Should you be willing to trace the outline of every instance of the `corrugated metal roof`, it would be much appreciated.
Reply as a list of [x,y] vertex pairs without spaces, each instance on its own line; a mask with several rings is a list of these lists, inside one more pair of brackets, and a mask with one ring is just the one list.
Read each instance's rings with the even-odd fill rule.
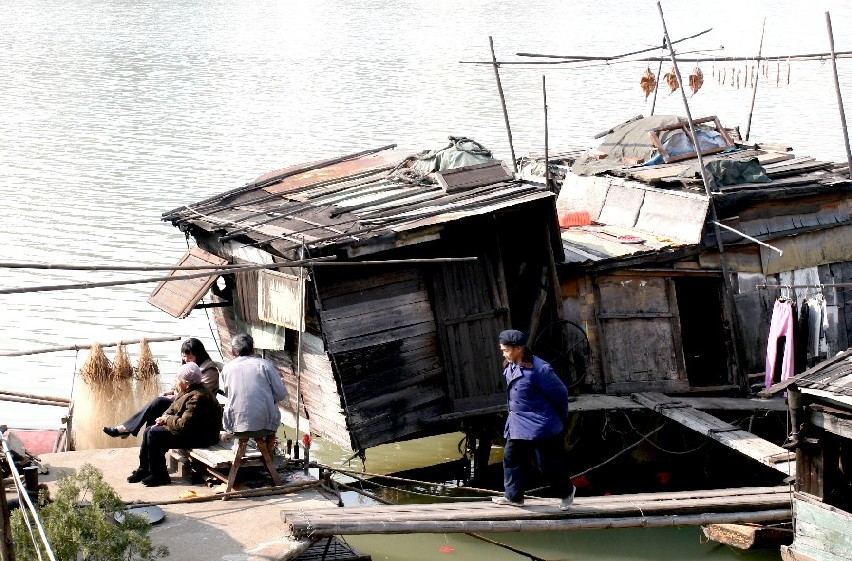
[[520,181],[505,181],[448,194],[441,187],[406,168],[394,170],[408,156],[395,151],[384,151],[343,160],[329,160],[293,167],[263,175],[252,185],[172,211],[164,216],[178,226],[190,224],[219,234],[221,238],[247,237],[256,242],[268,242],[278,249],[295,248],[303,242],[314,247],[360,243],[373,237],[436,225],[552,196],[542,185]]
[[805,388],[813,390],[819,390],[840,396],[852,397],[852,348],[829,360],[816,366],[801,375],[801,377],[797,377],[796,384],[799,388]]
[[[680,246],[684,244],[667,238],[659,237],[637,229],[614,226],[584,226],[564,229],[561,233],[566,264],[588,264],[608,260],[654,253],[666,248]],[[636,238],[641,239],[642,243],[632,243]],[[623,241],[619,241],[619,236],[628,236]]]

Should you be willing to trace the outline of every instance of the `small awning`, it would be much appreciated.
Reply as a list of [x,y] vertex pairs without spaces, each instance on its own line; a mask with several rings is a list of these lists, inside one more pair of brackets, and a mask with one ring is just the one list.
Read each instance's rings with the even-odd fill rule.
[[[191,311],[217,280],[220,275],[212,275],[205,277],[162,281],[154,290],[146,301],[174,317],[181,319],[187,317]],[[206,251],[197,247],[192,247],[178,262],[175,267],[211,265],[218,266],[229,264],[227,260]],[[205,269],[186,271],[172,270],[169,276],[183,276],[188,274],[203,273]],[[216,269],[211,267],[210,272]]]

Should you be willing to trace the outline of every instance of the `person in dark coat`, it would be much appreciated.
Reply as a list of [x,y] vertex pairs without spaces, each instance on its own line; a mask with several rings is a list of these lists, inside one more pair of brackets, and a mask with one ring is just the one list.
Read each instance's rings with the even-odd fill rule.
[[178,371],[176,384],[179,395],[161,417],[156,418],[152,426],[146,428],[142,438],[139,456],[139,466],[127,479],[130,483],[140,482],[149,487],[164,485],[172,483],[166,468],[165,453],[172,448],[193,448],[206,447],[218,443],[222,417],[221,408],[216,399],[202,382],[202,370],[194,363],[190,362],[181,366]]
[[[178,393],[174,387],[150,401],[127,420],[114,427],[103,427],[103,432],[112,437],[126,438],[131,435],[136,436],[143,427],[153,425],[154,421],[164,413],[178,396]],[[195,338],[189,338],[181,344],[182,365],[191,362],[198,365],[202,372],[202,383],[215,395],[219,389],[219,368],[210,357],[201,341]]]
[[551,483],[561,500],[560,510],[568,510],[573,501],[576,490],[569,478],[566,464],[563,432],[568,413],[568,389],[555,373],[549,363],[534,355],[526,345],[527,339],[523,331],[507,330],[500,333],[499,340],[501,351],[504,357],[504,375],[507,385],[508,414],[504,431],[506,442],[504,449],[504,495],[492,498],[493,502],[503,505],[522,506],[524,501],[525,472],[532,460]]

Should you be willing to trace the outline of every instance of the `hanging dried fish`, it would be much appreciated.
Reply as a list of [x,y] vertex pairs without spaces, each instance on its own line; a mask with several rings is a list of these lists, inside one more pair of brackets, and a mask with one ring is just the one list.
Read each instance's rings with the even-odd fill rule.
[[693,97],[697,92],[703,85],[704,80],[703,73],[697,65],[692,71],[689,77],[689,86],[692,91]]
[[721,78],[720,85],[724,85],[726,83],[727,69],[725,68],[723,68],[721,72]]
[[790,83],[791,66],[788,60],[787,65],[787,71],[786,84],[789,85]]
[[739,89],[740,89],[740,80],[742,71],[741,69],[737,69],[736,78],[736,88]]
[[646,102],[650,94],[655,90],[657,86],[657,82],[654,74],[648,66],[640,81],[640,85],[645,95]]
[[731,70],[731,80],[730,84],[732,88],[735,86],[736,78],[736,68],[732,67]]
[[752,64],[750,71],[750,83],[753,89],[756,85],[756,79],[757,77],[754,64],[753,66]]
[[664,75],[663,78],[666,82],[670,90],[670,94],[675,92],[680,86],[678,81],[676,72],[673,67],[669,72]]
[[776,61],[776,87],[778,87],[780,82],[780,61]]

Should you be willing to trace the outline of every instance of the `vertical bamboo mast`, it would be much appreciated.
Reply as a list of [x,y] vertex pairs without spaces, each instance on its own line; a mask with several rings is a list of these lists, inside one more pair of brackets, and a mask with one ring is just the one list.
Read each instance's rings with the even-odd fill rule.
[[825,12],[828,33],[830,46],[833,75],[840,115],[845,144],[847,159],[849,170],[850,179],[852,179],[852,150],[850,150],[850,144],[845,114],[840,87],[839,78],[837,69],[835,49],[833,33],[831,20],[829,12]]
[[735,311],[730,275],[727,263],[712,192],[707,175],[694,123],[689,106],[675,54],[668,32],[661,4],[658,0],[657,5],[661,18],[666,44],[669,50],[671,59],[678,81],[688,121],[690,136],[695,148],[702,180],[706,194],[709,199],[709,208],[714,228],[715,237],[720,255],[720,261],[723,278],[723,301],[725,312],[729,319],[733,354],[734,372],[737,381],[741,383],[739,368],[740,362],[738,341],[736,335],[739,331],[738,322]]
[[[300,267],[299,271],[299,324],[297,348],[296,359],[296,384],[295,439],[298,448],[301,410],[301,366],[302,344],[302,331],[306,328],[304,318],[305,286],[304,271],[304,267]],[[300,259],[304,259],[305,251],[304,242],[300,251]]]
[[542,79],[544,112],[544,152],[545,174],[546,185],[548,190],[551,190],[549,164],[549,141],[548,118],[547,91],[546,88],[546,78],[543,74]]
[[[655,109],[661,74],[662,66],[662,56],[658,66],[658,70],[656,76],[656,86],[654,89],[654,93],[650,115],[653,116],[655,112]],[[663,37],[662,48],[665,49],[667,44],[665,37]]]
[[[757,87],[759,80],[760,72],[758,71],[754,78],[753,87],[753,93],[749,112],[744,140],[748,141],[750,136],[750,132],[757,91]],[[766,19],[764,17],[757,59],[759,66],[762,54],[762,47],[764,39]]]
[[515,172],[517,172],[517,166],[515,153],[513,145],[513,141],[506,104],[505,98],[499,73],[499,66],[497,62],[493,42],[493,38],[489,35],[489,40],[492,57],[492,62],[496,80],[498,92],[500,97],[503,115],[507,133],[512,162],[512,167]]

